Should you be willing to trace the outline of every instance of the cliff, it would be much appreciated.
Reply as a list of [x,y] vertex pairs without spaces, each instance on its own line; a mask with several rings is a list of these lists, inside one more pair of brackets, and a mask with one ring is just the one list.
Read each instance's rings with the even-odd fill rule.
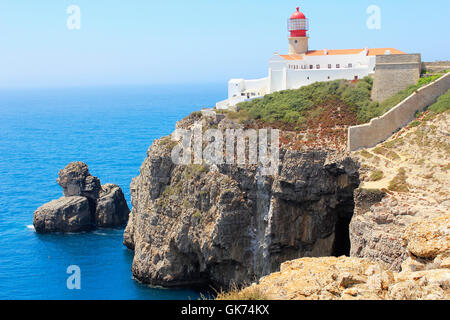
[[[295,150],[282,146],[280,150],[280,165],[277,174],[270,176],[261,176],[257,165],[175,165],[170,157],[174,143],[168,136],[153,143],[137,177],[131,182],[132,211],[124,236],[124,244],[135,251],[132,269],[134,277],[145,283],[168,286],[200,284],[211,284],[227,287],[232,283],[244,284],[278,270],[282,262],[302,257],[313,257],[349,254],[348,225],[353,213],[353,190],[359,186],[358,163],[346,154],[332,149],[312,150]],[[178,123],[176,128],[189,129],[200,122],[204,128],[237,129],[242,126],[213,113],[205,116],[194,114]]]
[[262,278],[258,282],[244,289],[220,294],[218,299],[251,299],[255,297],[266,299],[396,299],[405,300],[418,299],[433,300],[450,298],[450,235],[449,188],[450,184],[449,163],[450,153],[448,137],[449,133],[450,115],[447,104],[431,107],[439,112],[426,112],[385,142],[373,148],[351,154],[361,162],[360,170],[361,186],[354,192],[355,211],[350,225],[351,257],[341,257],[305,258],[284,263],[281,271]]
[[[450,150],[448,137],[450,118],[449,112],[439,114],[425,113],[416,120],[385,142],[369,149],[355,153],[361,164],[362,189],[375,189],[380,190],[385,194],[380,201],[368,202],[364,198],[358,199],[363,193],[356,193],[357,210],[350,226],[350,230],[352,246],[351,251],[351,256],[367,258],[382,263],[387,267],[395,271],[401,270],[401,265],[409,256],[404,236],[409,228],[413,225],[426,225],[432,219],[442,217],[449,213],[450,175],[448,171],[449,167]],[[443,251],[450,243],[443,243]]]

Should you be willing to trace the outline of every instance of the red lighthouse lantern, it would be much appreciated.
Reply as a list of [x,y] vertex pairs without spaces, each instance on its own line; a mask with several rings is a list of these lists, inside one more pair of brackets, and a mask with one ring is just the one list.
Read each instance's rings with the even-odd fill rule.
[[307,37],[307,32],[309,29],[309,24],[308,20],[303,13],[299,11],[300,7],[297,7],[297,11],[291,15],[290,19],[288,21],[288,30],[290,33],[290,37]]

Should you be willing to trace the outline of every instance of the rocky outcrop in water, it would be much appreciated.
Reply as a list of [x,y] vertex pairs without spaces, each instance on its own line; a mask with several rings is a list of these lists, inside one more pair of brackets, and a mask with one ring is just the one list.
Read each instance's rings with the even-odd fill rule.
[[[280,166],[277,175],[262,177],[257,166],[245,165],[174,165],[170,155],[173,143],[168,137],[154,142],[148,151],[148,156],[142,165],[140,175],[131,182],[132,211],[124,236],[124,244],[135,251],[132,269],[134,275],[138,280],[155,285],[173,286],[211,283],[226,287],[233,283],[245,283],[278,270],[282,262],[306,256],[310,257],[349,254],[348,225],[353,213],[353,190],[359,186],[358,165],[349,156],[332,151],[297,151],[280,149]],[[198,120],[206,127],[223,129],[240,127],[235,123],[214,115],[203,117],[196,115],[178,122],[177,128],[190,128]]]
[[75,232],[88,231],[98,227],[105,228],[123,226],[128,222],[129,209],[122,191],[119,186],[111,184],[101,185],[100,180],[89,173],[88,166],[81,162],[73,162],[59,172],[58,184],[62,187],[64,196],[62,198],[50,202],[37,209],[34,214],[34,218],[33,222],[36,232],[41,233],[64,232]]
[[63,197],[57,200],[54,200],[42,206],[35,212],[33,224],[37,233],[62,232],[79,232],[92,230],[92,219],[88,200],[84,197],[76,196],[70,197]]

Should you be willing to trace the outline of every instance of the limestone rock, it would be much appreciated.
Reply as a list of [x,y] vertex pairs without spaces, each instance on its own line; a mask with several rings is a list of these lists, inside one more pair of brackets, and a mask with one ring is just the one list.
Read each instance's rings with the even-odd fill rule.
[[[225,287],[233,283],[245,283],[278,270],[282,262],[305,256],[320,256],[349,253],[348,227],[353,212],[353,190],[359,185],[358,166],[348,155],[330,151],[297,151],[281,148],[279,173],[274,176],[261,176],[256,165],[174,165],[170,156],[172,143],[169,138],[163,138],[153,143],[137,177],[131,183],[132,212],[124,236],[124,244],[135,251],[132,269],[134,275],[138,280],[155,285],[173,286],[210,283]],[[228,120],[217,117],[206,117],[196,114],[179,122],[177,128],[189,129],[197,121],[202,121],[204,126],[228,128],[233,126]]]
[[[381,264],[366,259],[346,257],[324,257],[322,258],[304,258],[283,263],[280,272],[274,273],[262,278],[258,283],[245,288],[239,293],[241,297],[246,297],[248,293],[256,291],[267,300],[404,300],[448,300],[450,296],[450,269],[436,269],[424,271],[412,272],[407,271],[398,273],[393,272],[387,269]],[[229,298],[227,294],[219,296],[219,300]]]
[[64,232],[75,232],[88,231],[93,229],[93,227],[89,205],[88,199],[84,197],[75,196],[71,197],[63,197],[57,200],[54,200],[38,208],[34,214],[34,220],[33,222],[36,232],[41,233]]
[[96,177],[92,176],[89,172],[88,167],[85,163],[81,162],[72,162],[59,172],[59,177],[57,180],[58,183],[63,189],[64,196],[68,197],[73,196],[83,196],[94,200],[98,199],[101,188],[100,180]]
[[39,208],[34,214],[34,224],[36,232],[40,233],[63,232],[77,232],[91,230],[97,227],[109,228],[122,226],[126,224],[130,210],[129,209],[122,191],[119,186],[111,184],[107,184],[102,187],[98,178],[91,175],[86,164],[81,162],[72,162],[59,172],[58,184],[63,188],[64,197],[53,201]]
[[123,193],[120,187],[116,185],[112,184],[107,184],[103,186],[100,192],[96,207],[95,218],[96,226],[106,228],[113,227],[122,226],[126,224],[128,220],[128,216],[130,211],[127,204]]
[[[449,142],[448,131],[450,120],[450,112],[445,112],[440,114],[425,114],[415,119],[419,125],[406,127],[393,135],[389,140],[375,147],[352,154],[361,162],[360,177],[366,175],[367,181],[361,185],[361,191],[355,191],[355,213],[350,224],[351,256],[370,259],[382,263],[391,270],[400,271],[406,268],[413,270],[431,268],[433,264],[447,263],[445,256],[450,244],[449,230],[450,224],[448,195],[450,194],[450,172],[445,164],[448,159]],[[371,181],[370,172],[383,172],[381,180]],[[402,170],[405,181],[396,180]]]

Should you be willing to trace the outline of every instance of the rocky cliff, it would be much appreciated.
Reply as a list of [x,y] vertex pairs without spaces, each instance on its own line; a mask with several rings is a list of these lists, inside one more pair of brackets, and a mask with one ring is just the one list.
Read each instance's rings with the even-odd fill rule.
[[360,170],[361,186],[354,193],[355,211],[350,225],[351,257],[327,257],[312,259],[305,258],[287,262],[281,266],[281,271],[263,278],[257,283],[240,291],[235,291],[219,295],[220,299],[251,299],[255,297],[266,299],[398,299],[403,300],[420,299],[433,300],[450,298],[450,212],[449,135],[450,113],[446,111],[440,114],[425,113],[385,142],[373,148],[362,150],[351,154],[361,162]]
[[[132,211],[124,236],[124,244],[135,251],[132,269],[134,276],[140,281],[156,285],[173,286],[211,283],[227,287],[232,283],[243,284],[279,270],[281,263],[301,257],[314,257],[349,254],[349,245],[348,225],[353,214],[353,191],[359,184],[358,164],[346,154],[331,150],[294,150],[281,147],[278,173],[271,176],[261,176],[257,165],[175,165],[169,155],[174,145],[169,136],[153,143],[137,177],[131,182]],[[239,128],[238,124],[213,114],[202,116],[195,114],[179,122],[176,127],[187,129],[200,122],[205,127],[224,129]]]
[[[354,154],[361,164],[361,171],[362,189],[355,194],[356,210],[350,226],[351,242],[351,255],[355,257],[367,258],[381,263],[391,270],[398,271],[402,270],[402,264],[411,254],[418,256],[415,251],[408,252],[407,243],[404,238],[411,226],[426,226],[429,220],[442,217],[448,217],[450,202],[450,177],[449,168],[450,150],[448,137],[449,133],[450,112],[435,115],[426,113],[394,135],[387,141],[372,148],[361,151]],[[442,243],[444,252],[450,244],[450,242]],[[449,238],[450,230],[443,229]],[[433,260],[435,256],[423,257]]]

